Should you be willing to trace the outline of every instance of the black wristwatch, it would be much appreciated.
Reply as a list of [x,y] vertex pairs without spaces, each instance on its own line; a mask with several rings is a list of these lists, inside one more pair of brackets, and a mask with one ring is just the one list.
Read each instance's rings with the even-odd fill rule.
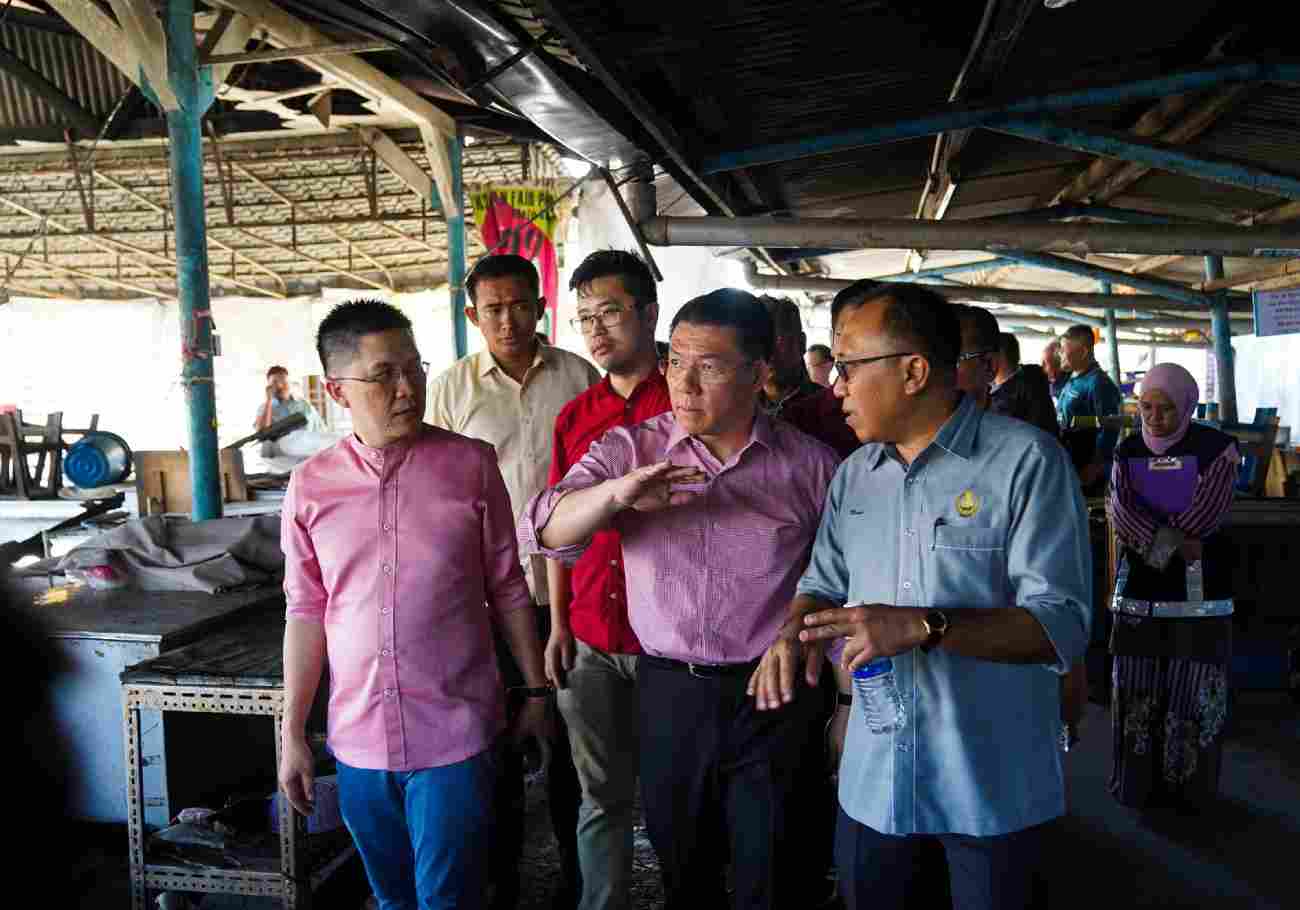
[[852,693],[837,692],[837,706],[852,706]]
[[542,686],[540,687],[519,687],[513,690],[530,699],[545,699],[551,697],[554,691],[552,687],[548,686]]
[[932,609],[927,611],[923,618],[923,622],[927,632],[927,639],[919,646],[922,651],[928,653],[939,644],[949,627],[948,617],[941,610]]

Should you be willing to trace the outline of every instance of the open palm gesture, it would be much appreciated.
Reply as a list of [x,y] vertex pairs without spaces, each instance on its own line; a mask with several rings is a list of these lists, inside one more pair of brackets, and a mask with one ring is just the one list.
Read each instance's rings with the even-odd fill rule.
[[692,500],[700,492],[680,489],[680,487],[704,484],[708,479],[707,475],[698,468],[678,465],[665,461],[637,469],[614,481],[613,498],[620,507],[641,512],[651,512],[684,504]]

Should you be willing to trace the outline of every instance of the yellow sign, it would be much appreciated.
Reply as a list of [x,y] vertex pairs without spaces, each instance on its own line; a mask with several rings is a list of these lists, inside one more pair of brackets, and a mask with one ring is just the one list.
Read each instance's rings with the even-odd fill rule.
[[957,514],[963,518],[970,518],[978,513],[980,506],[980,499],[972,490],[967,489],[958,496],[955,502]]

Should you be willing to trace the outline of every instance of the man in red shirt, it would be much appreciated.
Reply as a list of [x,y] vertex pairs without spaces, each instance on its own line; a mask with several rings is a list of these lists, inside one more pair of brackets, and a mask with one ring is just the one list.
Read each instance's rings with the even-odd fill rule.
[[[566,722],[583,796],[576,835],[583,886],[580,910],[609,910],[629,906],[635,795],[639,752],[636,660],[642,649],[628,621],[621,536],[612,528],[596,534],[591,545],[571,569],[556,561],[547,562],[552,628],[545,652],[546,675],[557,686],[559,708]],[[579,299],[574,323],[606,377],[566,405],[556,418],[550,484],[557,484],[609,428],[635,425],[671,409],[667,384],[659,369],[654,334],[658,314],[656,282],[645,263],[633,253],[610,250],[595,252],[577,268],[569,285]]]

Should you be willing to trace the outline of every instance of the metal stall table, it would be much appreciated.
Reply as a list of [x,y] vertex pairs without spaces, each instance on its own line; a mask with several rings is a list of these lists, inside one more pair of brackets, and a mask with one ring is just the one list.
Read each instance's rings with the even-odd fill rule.
[[273,782],[281,751],[281,724],[284,701],[282,649],[285,625],[282,613],[253,618],[126,670],[121,677],[128,798],[128,821],[133,909],[145,910],[147,890],[222,893],[279,897],[286,908],[308,906],[313,891],[356,851],[345,827],[319,834],[306,834],[305,820],[294,812],[286,800],[278,800],[278,843],[270,849],[242,851],[229,847],[223,859],[206,865],[163,859],[147,850],[142,793],[141,715],[147,710],[188,713],[193,716],[234,715],[265,718],[274,739],[274,752],[245,743],[224,743],[223,756],[258,750],[265,763],[263,774]]
[[[51,722],[67,749],[69,762],[78,769],[67,794],[67,810],[72,817],[96,822],[123,823],[127,821],[119,675],[126,668],[192,642],[252,613],[282,609],[283,599],[278,587],[218,595],[189,592],[96,591],[86,587],[61,587],[51,590],[46,577],[17,579],[11,584],[15,609],[41,622],[64,666],[51,691]],[[177,810],[191,804],[203,777],[239,773],[239,767],[192,761],[186,774],[169,768],[165,756],[201,751],[184,722],[165,722],[161,714],[153,710],[145,715],[140,751],[146,766],[143,782],[145,822],[160,827],[166,825]]]

